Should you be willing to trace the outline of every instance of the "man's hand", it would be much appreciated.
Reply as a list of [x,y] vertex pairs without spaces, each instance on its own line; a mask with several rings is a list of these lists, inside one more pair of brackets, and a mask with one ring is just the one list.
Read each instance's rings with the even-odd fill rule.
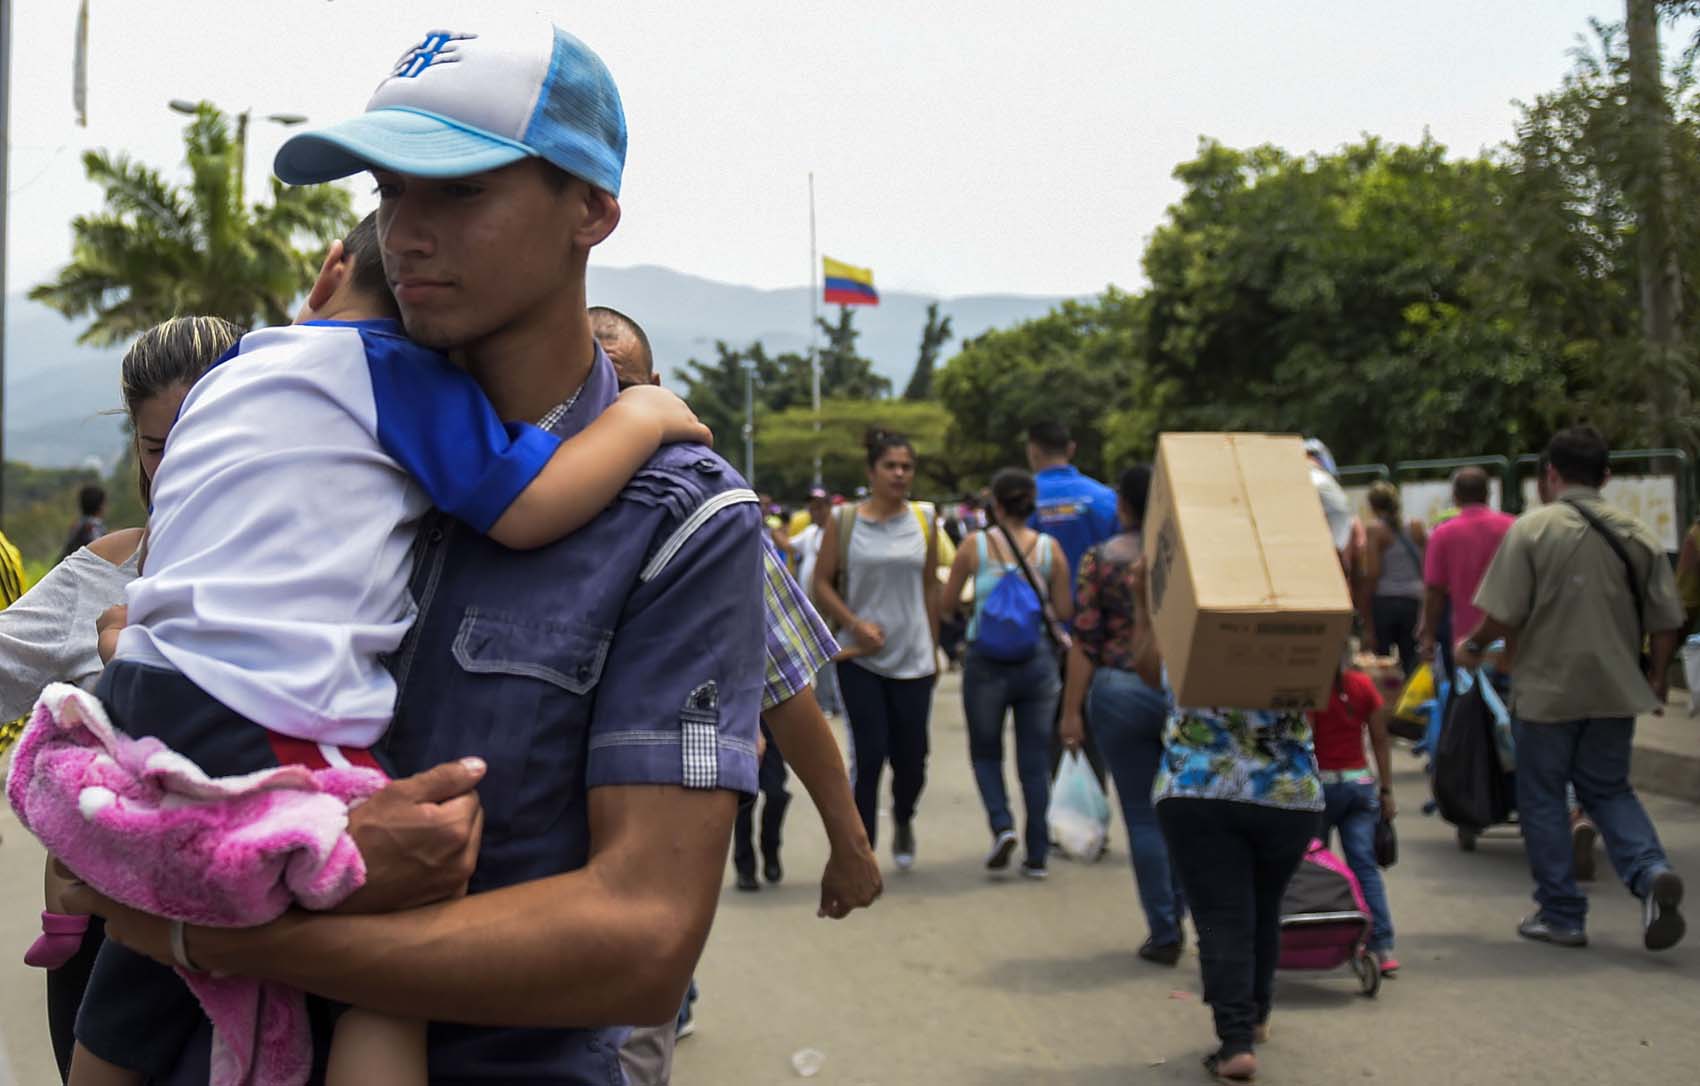
[[1654,715],[1663,715],[1665,705],[1669,695],[1669,685],[1668,670],[1659,672],[1650,672],[1647,676],[1647,680],[1660,705],[1654,710]]
[[[61,899],[63,909],[70,913],[101,916],[106,922],[106,937],[129,949],[168,966],[175,965],[170,946],[170,921],[130,908],[107,898],[85,883],[59,861],[53,860],[53,872],[64,884]],[[186,944],[190,942],[186,931]]]
[[334,911],[347,913],[383,913],[412,908],[464,894],[478,857],[484,816],[475,788],[487,768],[481,759],[465,758],[389,784],[350,813],[349,828],[368,870],[365,884]]
[[870,906],[883,893],[883,882],[876,856],[864,835],[858,847],[848,848],[833,847],[821,881],[821,895],[818,916],[840,920],[856,909]]
[[1473,672],[1481,667],[1483,656],[1482,651],[1470,649],[1470,640],[1466,639],[1460,641],[1454,649],[1454,663],[1457,668]]

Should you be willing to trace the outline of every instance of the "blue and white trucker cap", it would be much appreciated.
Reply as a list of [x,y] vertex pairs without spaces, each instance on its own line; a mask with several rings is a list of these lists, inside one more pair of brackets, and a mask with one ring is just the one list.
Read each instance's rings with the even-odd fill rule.
[[626,126],[618,90],[603,61],[580,40],[557,27],[542,24],[523,32],[476,33],[433,30],[405,52],[358,117],[292,137],[280,148],[273,165],[278,178],[290,184],[323,183],[376,167],[408,175],[439,178],[465,176],[505,166],[529,157],[539,157],[617,197],[627,148]]

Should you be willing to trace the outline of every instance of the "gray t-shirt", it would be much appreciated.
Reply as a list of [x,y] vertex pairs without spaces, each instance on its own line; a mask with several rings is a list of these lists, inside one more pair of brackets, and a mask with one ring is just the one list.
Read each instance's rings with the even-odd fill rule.
[[107,608],[125,602],[125,588],[137,575],[138,554],[133,554],[121,565],[112,565],[85,547],[70,554],[9,607],[0,611],[0,721],[14,719],[30,712],[43,687],[54,682],[69,682],[91,690],[103,668],[97,649],[96,621]]
[[914,508],[907,506],[898,514],[884,521],[871,520],[865,511],[858,510],[857,523],[851,534],[846,573],[847,582],[846,603],[858,618],[879,624],[886,634],[880,652],[858,657],[853,662],[887,678],[914,679],[933,675],[936,671],[934,648],[923,593],[923,575],[934,576],[933,571],[924,571],[928,546]]

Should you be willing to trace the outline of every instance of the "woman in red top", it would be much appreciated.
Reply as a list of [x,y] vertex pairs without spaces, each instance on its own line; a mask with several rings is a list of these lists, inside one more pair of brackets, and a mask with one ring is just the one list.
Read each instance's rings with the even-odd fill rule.
[[[1361,885],[1374,922],[1368,948],[1378,957],[1384,976],[1396,972],[1400,965],[1393,955],[1394,935],[1385,887],[1375,857],[1375,831],[1380,820],[1392,821],[1397,811],[1391,789],[1390,741],[1387,726],[1388,712],[1374,682],[1362,671],[1342,666],[1327,705],[1313,714],[1315,750],[1325,793],[1325,835],[1338,829],[1347,862]],[[1367,727],[1377,773],[1370,773],[1365,755],[1364,734]]]

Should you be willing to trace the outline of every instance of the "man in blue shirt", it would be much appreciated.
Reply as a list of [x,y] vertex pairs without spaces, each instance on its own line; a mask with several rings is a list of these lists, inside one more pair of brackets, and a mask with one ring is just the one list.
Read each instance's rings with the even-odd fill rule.
[[[756,728],[764,682],[761,525],[754,495],[725,461],[701,446],[672,445],[659,452],[601,517],[563,541],[530,552],[509,551],[443,517],[424,528],[412,585],[420,615],[393,662],[400,690],[396,719],[377,749],[403,774],[438,768],[379,793],[350,822],[369,872],[357,909],[415,908],[373,915],[291,913],[267,926],[239,931],[170,926],[87,895],[72,899],[110,917],[110,937],[165,963],[284,982],[324,998],[430,1023],[431,1083],[602,1086],[623,1081],[618,1052],[628,1024],[672,1020],[712,923],[739,794],[756,790]],[[502,416],[568,437],[586,427],[618,394],[614,368],[592,338],[584,297],[589,251],[617,225],[626,133],[617,91],[602,61],[570,34],[540,26],[533,35],[430,32],[403,57],[358,119],[293,138],[278,154],[277,174],[290,183],[318,183],[369,169],[377,182],[384,262],[410,337],[456,355]],[[207,1082],[206,1031],[163,1083]],[[462,880],[469,853],[478,854],[467,895],[441,901],[443,868]],[[450,797],[478,781],[481,811]]]
[[[1077,447],[1065,425],[1050,419],[1033,424],[1028,428],[1026,453],[1037,482],[1036,510],[1029,524],[1058,540],[1068,560],[1071,590],[1075,583],[1082,557],[1092,547],[1119,532],[1118,502],[1115,490],[1079,471],[1071,462]],[[1082,748],[1101,785],[1105,780],[1105,769],[1089,727]],[[1060,734],[1060,700],[1057,719],[1053,726],[1052,763],[1053,777],[1063,752]]]
[[1031,525],[1059,540],[1068,560],[1072,585],[1082,557],[1088,549],[1120,532],[1115,490],[1079,471],[1071,462],[1077,448],[1067,428],[1060,422],[1043,420],[1028,429],[1026,450],[1029,464],[1037,479],[1037,507]]

